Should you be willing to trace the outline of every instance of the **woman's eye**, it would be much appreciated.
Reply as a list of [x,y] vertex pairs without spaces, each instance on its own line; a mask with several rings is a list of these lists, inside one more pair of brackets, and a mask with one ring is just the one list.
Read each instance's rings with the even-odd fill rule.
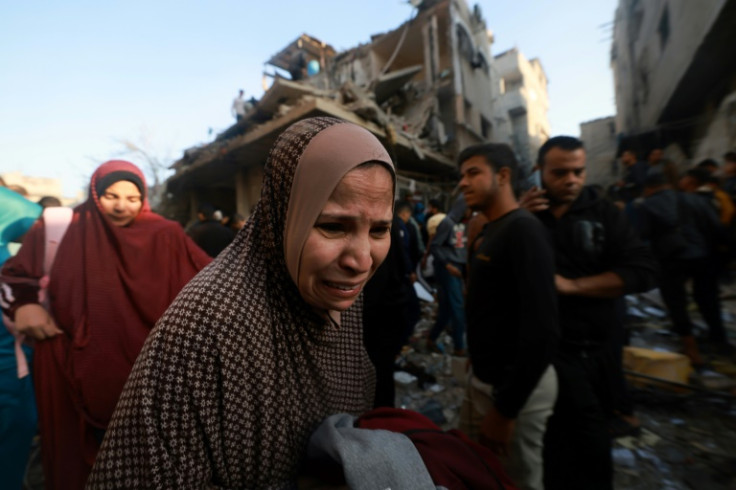
[[344,231],[344,226],[340,223],[331,223],[320,223],[315,226],[319,229],[327,233],[339,233]]
[[375,236],[379,236],[380,237],[388,235],[390,232],[390,226],[382,226],[378,227],[375,227],[371,229],[371,234]]

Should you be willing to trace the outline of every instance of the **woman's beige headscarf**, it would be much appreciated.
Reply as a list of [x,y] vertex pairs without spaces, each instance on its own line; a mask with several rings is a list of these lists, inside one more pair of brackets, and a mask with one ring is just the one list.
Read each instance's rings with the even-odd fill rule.
[[366,130],[334,118],[311,118],[292,125],[276,141],[267,162],[261,200],[232,245],[185,287],[149,336],[123,392],[87,488],[201,488],[212,485],[225,488],[288,488],[297,472],[309,434],[328,415],[340,412],[359,414],[371,407],[374,387],[373,369],[362,345],[362,298],[342,314],[339,330],[318,314],[300,297],[295,282],[300,257],[307,235],[333,190],[346,173],[364,162],[379,161],[393,171],[390,159],[378,141]]
[[384,163],[393,173],[393,165],[389,156],[385,149],[375,137],[365,129],[353,124],[346,123],[332,126],[318,133],[309,144],[302,154],[295,172],[289,200],[289,208],[287,212],[284,248],[287,266],[292,279],[298,285],[298,273],[303,246],[315,222],[330,196],[341,180],[349,171],[362,164],[371,161]]

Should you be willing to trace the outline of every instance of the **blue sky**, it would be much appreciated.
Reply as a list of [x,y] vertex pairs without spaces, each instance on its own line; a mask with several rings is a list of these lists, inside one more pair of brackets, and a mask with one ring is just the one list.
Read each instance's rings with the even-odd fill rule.
[[[156,0],[27,2],[6,0],[0,4],[0,173],[20,171],[28,175],[63,179],[65,195],[72,195],[85,184],[98,163],[121,154],[121,139],[143,144],[161,159],[178,160],[184,149],[207,142],[232,123],[229,106],[239,87],[258,98],[262,93],[261,80],[265,61],[304,32],[343,50],[369,41],[371,35],[394,29],[410,17],[413,8],[401,0],[321,0],[313,3],[300,0],[242,1]],[[539,57],[549,79],[550,119],[553,134],[579,134],[578,123],[614,113],[613,84],[609,63],[611,27],[617,1],[486,0],[478,2],[489,27],[495,34],[494,55],[516,46],[529,58]]]

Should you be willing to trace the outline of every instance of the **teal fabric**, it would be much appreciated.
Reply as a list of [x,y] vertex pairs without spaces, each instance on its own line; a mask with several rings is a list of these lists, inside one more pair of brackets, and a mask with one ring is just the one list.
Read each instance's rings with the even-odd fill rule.
[[[0,480],[5,488],[21,488],[26,465],[31,447],[31,442],[36,430],[37,415],[31,376],[18,380],[13,338],[2,323],[0,317]],[[11,256],[8,247],[9,242],[20,238],[35,222],[42,212],[42,207],[3,187],[0,187],[0,267]],[[28,356],[29,365],[32,359]]]
[[15,365],[8,369],[0,370],[0,482],[2,488],[13,489],[21,489],[27,461],[31,450],[33,436],[35,435],[37,426],[37,412],[34,395],[31,376],[18,379]]
[[20,195],[6,188],[0,186],[0,266],[11,256],[8,250],[8,244],[13,241],[23,236],[41,214],[42,210],[41,206],[26,199]]
[[[28,229],[33,225],[42,212],[41,206],[26,199],[20,195],[4,187],[0,187],[0,267],[11,256],[8,247],[8,243],[23,236]],[[0,371],[16,366],[14,350],[14,340],[0,320]]]

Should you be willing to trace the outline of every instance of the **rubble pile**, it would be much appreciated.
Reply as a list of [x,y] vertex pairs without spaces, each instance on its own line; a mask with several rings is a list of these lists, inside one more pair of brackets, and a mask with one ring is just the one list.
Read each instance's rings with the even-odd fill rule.
[[445,430],[458,428],[460,409],[464,392],[463,383],[467,358],[453,357],[444,353],[452,351],[445,346],[450,346],[452,341],[445,332],[438,340],[437,345],[443,352],[428,352],[425,346],[426,337],[432,326],[436,308],[434,304],[424,304],[422,318],[415,328],[414,334],[397,361],[397,370],[394,377],[396,388],[396,402],[398,407],[412,410],[422,413]]
[[[615,488],[631,490],[660,489],[677,490],[704,489],[723,490],[736,488],[736,360],[709,351],[706,343],[701,350],[709,359],[708,369],[690,372],[685,383],[688,388],[672,383],[661,383],[630,376],[630,391],[635,403],[636,415],[641,422],[641,432],[635,436],[620,437],[614,441]],[[425,339],[436,313],[436,304],[423,303],[422,317],[409,344],[399,357],[395,374],[397,406],[417,411],[429,417],[445,430],[458,428],[467,358],[450,357],[452,349],[450,336],[444,333],[436,343],[442,352],[429,352],[425,345]],[[669,330],[669,321],[660,296],[656,291],[626,297],[629,345],[660,352],[677,353],[679,340]],[[723,287],[723,317],[732,343],[736,343],[736,284]],[[693,305],[691,312],[697,336],[706,338],[706,327]]]

